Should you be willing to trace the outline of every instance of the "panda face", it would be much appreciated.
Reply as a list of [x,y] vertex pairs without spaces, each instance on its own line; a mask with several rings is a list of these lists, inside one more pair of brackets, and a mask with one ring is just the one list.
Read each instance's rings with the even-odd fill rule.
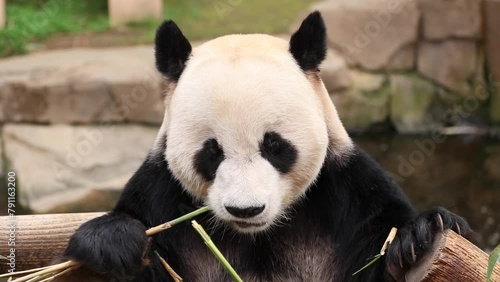
[[212,209],[217,220],[233,226],[238,232],[251,233],[265,230],[282,220],[293,203],[299,200],[315,180],[327,155],[339,163],[349,153],[352,143],[339,118],[319,75],[318,68],[326,53],[326,29],[319,13],[313,12],[306,18],[297,32],[292,35],[290,42],[267,35],[228,35],[208,42],[192,50],[191,46],[178,27],[171,21],[167,21],[158,28],[155,41],[156,68],[171,82],[165,101],[166,109],[163,123],[158,136],[155,150],[163,150],[170,170],[186,191],[196,199],[205,203]]
[[322,108],[313,86],[288,51],[287,41],[264,35],[233,35],[216,39],[195,49],[167,105],[167,135],[166,158],[173,173],[191,195],[208,204],[213,210],[217,218],[229,223],[239,231],[252,232],[266,229],[284,216],[287,207],[301,197],[317,176],[325,158],[328,144],[328,135]]

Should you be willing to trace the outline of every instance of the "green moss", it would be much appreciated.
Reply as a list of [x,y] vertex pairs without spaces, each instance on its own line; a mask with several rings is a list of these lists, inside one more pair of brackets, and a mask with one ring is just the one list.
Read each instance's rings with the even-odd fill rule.
[[367,94],[372,97],[374,98],[372,99],[381,99],[387,102],[390,95],[390,86],[388,80],[385,80],[381,88],[374,92],[370,94]]
[[369,131],[376,125],[379,125],[385,123],[389,115],[388,108],[390,90],[388,85],[384,84],[379,90],[372,92],[368,92],[352,89],[346,93],[334,97],[334,101],[339,112],[341,119],[348,130],[352,132]]
[[391,84],[390,89],[391,94],[390,111],[391,120],[398,132],[403,133],[420,133],[429,131],[439,126],[439,121],[434,119],[430,110],[438,96],[436,86],[415,74],[408,75],[392,75],[390,81]]

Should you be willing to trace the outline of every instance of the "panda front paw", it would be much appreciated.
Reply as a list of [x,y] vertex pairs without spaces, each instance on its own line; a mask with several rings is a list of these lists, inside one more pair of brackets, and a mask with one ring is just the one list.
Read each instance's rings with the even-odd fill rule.
[[445,230],[450,229],[465,237],[472,232],[468,224],[465,219],[452,213],[446,209],[439,207],[421,213],[411,222],[407,225],[399,229],[396,237],[388,249],[386,261],[388,265],[390,272],[394,272],[395,269],[406,270],[416,263],[432,246],[437,234]]
[[109,273],[113,275],[131,274],[141,269],[148,262],[145,258],[148,250],[148,238],[145,233],[146,227],[139,221],[125,214],[117,213],[112,212],[89,221],[80,226],[70,240],[63,256],[81,263],[91,270],[101,273]]

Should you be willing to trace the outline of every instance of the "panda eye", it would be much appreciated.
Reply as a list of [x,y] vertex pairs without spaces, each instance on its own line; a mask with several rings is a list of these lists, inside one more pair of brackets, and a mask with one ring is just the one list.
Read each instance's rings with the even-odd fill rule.
[[297,159],[298,154],[296,149],[291,142],[285,139],[275,132],[265,132],[263,140],[260,144],[259,147],[262,157],[269,161],[272,166],[276,168],[279,172],[284,173],[289,172],[292,168]]
[[279,140],[277,140],[276,136],[271,135],[272,133],[265,136],[265,137],[262,145],[265,151],[270,154],[276,155],[281,154],[285,146],[282,146],[282,144],[280,144]]
[[197,172],[201,174],[206,180],[210,181],[215,179],[216,171],[220,164],[224,159],[224,155],[223,151],[221,147],[215,139],[209,139],[204,142],[202,147],[195,155],[194,162],[194,166]]
[[216,157],[222,154],[223,153],[219,146],[217,142],[215,140],[215,144],[211,144],[208,150],[208,153],[211,155]]

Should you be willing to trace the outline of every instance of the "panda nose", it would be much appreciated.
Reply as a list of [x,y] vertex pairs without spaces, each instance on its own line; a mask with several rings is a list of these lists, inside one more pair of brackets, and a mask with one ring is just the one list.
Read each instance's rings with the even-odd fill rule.
[[266,205],[261,205],[263,206],[254,206],[242,208],[238,207],[225,206],[226,210],[231,214],[236,217],[241,218],[249,218],[255,216],[259,214],[264,210],[265,206]]

